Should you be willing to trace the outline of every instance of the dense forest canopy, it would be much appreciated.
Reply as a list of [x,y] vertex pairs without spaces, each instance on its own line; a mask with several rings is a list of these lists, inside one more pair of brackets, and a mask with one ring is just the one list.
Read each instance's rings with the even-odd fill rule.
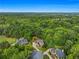
[[[32,49],[33,49],[31,45],[32,39],[35,36],[40,38],[44,40],[45,44],[43,48],[42,49],[44,50],[50,48],[60,48],[64,50],[66,57],[63,59],[67,58],[65,59],[79,59],[79,13],[0,13],[0,36],[11,37],[9,38],[14,38],[18,39],[22,37],[27,38],[30,43],[28,45],[24,46],[17,46],[17,45],[13,47],[9,46],[9,44],[12,44],[6,41],[4,41],[0,42],[0,59],[28,59],[29,56],[32,51]],[[2,37],[0,40],[3,40]],[[4,45],[6,44],[7,46]]]

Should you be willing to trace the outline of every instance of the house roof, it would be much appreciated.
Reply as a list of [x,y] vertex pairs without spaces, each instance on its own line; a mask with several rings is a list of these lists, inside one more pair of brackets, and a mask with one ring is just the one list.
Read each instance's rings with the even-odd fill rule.
[[61,50],[63,49],[56,49],[56,53],[58,57],[64,57],[65,55],[63,51]]

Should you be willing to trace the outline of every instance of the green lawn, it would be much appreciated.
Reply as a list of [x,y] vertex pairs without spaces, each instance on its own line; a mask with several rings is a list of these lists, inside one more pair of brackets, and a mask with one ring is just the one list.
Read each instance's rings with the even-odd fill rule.
[[4,36],[0,36],[0,42],[4,41],[8,41],[10,43],[14,43],[16,40],[16,38],[9,38]]

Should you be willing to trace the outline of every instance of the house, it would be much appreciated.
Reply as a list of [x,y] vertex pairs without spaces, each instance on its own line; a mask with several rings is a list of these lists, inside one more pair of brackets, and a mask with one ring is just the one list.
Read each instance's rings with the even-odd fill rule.
[[56,49],[56,53],[58,58],[61,59],[65,57],[65,54],[63,50],[61,49]]
[[16,40],[16,44],[21,45],[23,45],[28,44],[28,40],[24,38],[19,38],[21,39]]
[[42,47],[44,44],[43,40],[39,39],[38,39],[34,41],[38,47]]
[[49,51],[51,55],[52,59],[57,59],[56,50],[55,48],[50,48],[50,51]]
[[30,59],[43,59],[43,55],[42,52],[38,51],[35,50],[35,52],[34,50],[29,58]]

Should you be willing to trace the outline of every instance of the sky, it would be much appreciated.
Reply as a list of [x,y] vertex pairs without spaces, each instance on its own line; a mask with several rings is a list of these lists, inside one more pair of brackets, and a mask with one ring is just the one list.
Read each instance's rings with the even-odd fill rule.
[[0,12],[79,12],[79,0],[0,0]]

